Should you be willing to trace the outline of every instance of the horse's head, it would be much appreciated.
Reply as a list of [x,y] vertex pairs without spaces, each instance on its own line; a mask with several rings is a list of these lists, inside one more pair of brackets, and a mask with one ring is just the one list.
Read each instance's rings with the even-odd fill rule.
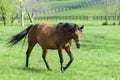
[[71,36],[74,40],[76,44],[76,47],[79,48],[80,48],[81,39],[82,35],[82,30],[84,27],[84,25],[80,27],[78,25],[70,23],[64,23],[64,30],[71,34]]
[[79,27],[78,25],[71,23],[60,23],[57,25],[57,29],[64,32],[64,35],[68,35],[67,36],[68,41],[70,39],[74,39],[75,43],[76,43],[76,47],[79,48],[80,48],[81,39],[82,35],[82,28],[83,30],[84,26]]
[[82,35],[82,30],[84,27],[84,25],[80,27],[79,28],[76,24],[76,28],[74,32],[73,38],[76,44],[76,47],[79,48],[80,48],[80,46]]

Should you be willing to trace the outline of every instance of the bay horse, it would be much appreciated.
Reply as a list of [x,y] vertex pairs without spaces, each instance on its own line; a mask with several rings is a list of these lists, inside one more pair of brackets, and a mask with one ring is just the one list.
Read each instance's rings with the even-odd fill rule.
[[[73,57],[71,49],[72,51],[71,42],[72,44],[72,39],[74,39],[77,48],[80,48],[80,44],[82,35],[82,28],[83,30],[84,26],[79,27],[78,25],[71,23],[59,23],[56,25],[51,25],[43,23],[39,23],[37,24],[31,25],[25,29],[21,32],[13,36],[11,40],[9,42],[11,46],[17,43],[22,39],[28,34],[28,48],[26,52],[26,66],[28,69],[28,64],[30,55],[32,50],[36,43],[37,43],[41,46],[42,50],[42,57],[48,70],[52,70],[51,69],[46,59],[46,57],[48,49],[52,49],[52,50],[56,49],[58,50],[58,54],[60,59],[61,68],[61,72],[64,72],[71,64],[74,58]],[[62,50],[64,49],[66,51],[70,58],[70,59],[66,66],[64,68],[63,65],[63,55]]]

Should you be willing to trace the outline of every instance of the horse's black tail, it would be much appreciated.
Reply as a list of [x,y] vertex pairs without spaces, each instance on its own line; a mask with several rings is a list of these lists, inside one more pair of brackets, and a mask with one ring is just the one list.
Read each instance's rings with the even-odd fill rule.
[[17,43],[25,37],[26,37],[26,36],[33,25],[30,25],[30,26],[21,32],[13,36],[12,39],[8,42],[10,45],[11,46],[15,45]]

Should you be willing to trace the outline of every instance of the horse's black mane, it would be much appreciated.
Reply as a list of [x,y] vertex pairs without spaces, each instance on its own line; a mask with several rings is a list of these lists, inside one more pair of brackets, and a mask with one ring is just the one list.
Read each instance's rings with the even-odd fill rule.
[[60,29],[63,28],[67,30],[70,30],[74,28],[75,24],[66,22],[67,23],[60,22],[59,24],[58,22],[56,29]]

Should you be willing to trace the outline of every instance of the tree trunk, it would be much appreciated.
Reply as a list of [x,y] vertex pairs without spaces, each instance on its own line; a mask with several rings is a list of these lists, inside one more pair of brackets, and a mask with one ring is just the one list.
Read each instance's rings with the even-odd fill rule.
[[15,22],[14,21],[18,16],[18,14],[16,14],[16,15],[11,17],[11,23]]
[[32,16],[27,12],[30,22],[33,23],[33,16]]
[[105,22],[108,23],[108,9],[107,11],[108,5],[108,0],[104,0],[104,4],[105,12]]
[[27,15],[28,15],[29,19],[30,22],[33,23],[33,18],[34,20],[33,15],[31,15],[29,11],[28,11],[26,7],[25,7]]
[[2,15],[2,18],[4,26],[6,25],[6,14],[4,10],[5,10],[4,7],[0,7]]
[[24,26],[24,18],[23,7],[22,0],[20,0],[20,17],[21,19],[20,20],[21,26]]
[[3,14],[2,16],[4,27],[6,24],[6,18]]
[[118,17],[119,23],[120,26],[120,12]]

